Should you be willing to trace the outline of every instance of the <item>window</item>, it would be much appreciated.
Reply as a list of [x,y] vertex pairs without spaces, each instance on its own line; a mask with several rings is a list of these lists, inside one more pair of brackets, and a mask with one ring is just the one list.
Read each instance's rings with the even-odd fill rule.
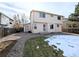
[[43,24],[43,27],[45,27],[45,24]]
[[44,12],[40,12],[40,16],[41,18],[45,18],[45,13]]
[[68,26],[71,27],[71,25]]
[[77,25],[75,24],[73,24],[73,27],[77,27]]
[[59,27],[59,24],[57,24],[57,27]]
[[50,25],[50,29],[53,29],[53,25],[54,24]]
[[55,15],[51,14],[50,16],[53,17]]
[[12,24],[11,21],[10,24]]
[[43,29],[45,32],[45,24],[43,24]]
[[37,29],[37,27],[35,23],[34,29]]
[[61,20],[61,16],[58,16],[58,20]]

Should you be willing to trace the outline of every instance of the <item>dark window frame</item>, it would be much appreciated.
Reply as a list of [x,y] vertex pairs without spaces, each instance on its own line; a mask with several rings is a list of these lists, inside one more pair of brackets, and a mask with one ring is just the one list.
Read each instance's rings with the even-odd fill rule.
[[60,20],[61,20],[61,16],[57,16],[57,19]]
[[34,29],[37,29],[37,27],[38,26],[34,25]]
[[45,27],[47,26],[44,24],[43,25],[43,31],[46,31]]
[[39,14],[40,18],[45,18],[46,16],[47,15],[43,12],[38,13],[40,14],[40,16]]
[[12,22],[8,22],[11,24],[12,24]]
[[57,24],[57,27],[59,27],[59,24]]
[[53,23],[51,26],[50,24],[50,29],[53,29],[54,27]]
[[72,27],[70,24],[68,27]]
[[52,14],[49,16],[54,17],[54,15]]
[[43,24],[43,27],[45,27],[45,24]]

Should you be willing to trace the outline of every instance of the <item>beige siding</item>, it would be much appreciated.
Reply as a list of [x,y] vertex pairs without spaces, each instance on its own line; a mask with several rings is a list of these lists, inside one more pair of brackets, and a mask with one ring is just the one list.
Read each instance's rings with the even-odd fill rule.
[[31,30],[31,25],[29,24],[25,24],[24,27],[24,32],[32,31]]
[[[59,19],[56,17],[60,16],[60,15],[51,14],[54,16],[52,18],[50,13],[46,13],[45,12],[46,16],[45,18],[40,18],[40,13],[39,15],[40,11],[31,11],[31,17],[30,15],[31,23],[31,31],[34,33],[47,32],[61,32],[62,30],[62,26],[64,17],[62,15],[61,18],[61,20],[57,20]],[[43,30],[43,24],[46,24],[46,31]],[[53,29],[50,29],[50,25],[53,24]],[[37,29],[34,29],[34,26],[36,23]],[[57,27],[57,23],[59,26],[60,27]]]
[[53,24],[53,29],[50,29],[50,25],[52,24],[48,24],[48,32],[61,32],[62,30],[62,29],[61,26],[62,28],[61,24],[57,24],[60,26],[58,28],[56,23]]
[[40,18],[39,16],[39,12],[33,12],[31,16],[32,21],[40,22],[53,23],[62,23],[63,17],[61,15],[61,20],[58,20],[57,17],[59,17],[55,15],[54,14],[52,18],[50,14],[46,14],[46,17],[44,18]]

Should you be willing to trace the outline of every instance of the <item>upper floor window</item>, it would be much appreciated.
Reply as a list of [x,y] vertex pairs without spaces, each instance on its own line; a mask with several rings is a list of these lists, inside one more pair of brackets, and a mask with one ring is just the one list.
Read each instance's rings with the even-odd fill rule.
[[40,16],[41,18],[45,18],[46,16],[46,14],[44,12],[40,12]]
[[59,19],[57,20],[61,20],[61,16],[56,17]]
[[55,15],[51,14],[50,16],[53,17]]

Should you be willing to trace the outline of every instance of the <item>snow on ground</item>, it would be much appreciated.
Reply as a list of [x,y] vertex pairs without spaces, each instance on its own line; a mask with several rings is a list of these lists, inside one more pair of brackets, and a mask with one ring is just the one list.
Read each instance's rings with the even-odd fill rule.
[[49,42],[47,43],[51,46],[52,45],[58,46],[56,47],[61,49],[62,51],[63,49],[64,55],[64,56],[73,57],[79,57],[79,36],[77,35],[78,36],[74,35],[55,35],[47,39],[44,40]]

